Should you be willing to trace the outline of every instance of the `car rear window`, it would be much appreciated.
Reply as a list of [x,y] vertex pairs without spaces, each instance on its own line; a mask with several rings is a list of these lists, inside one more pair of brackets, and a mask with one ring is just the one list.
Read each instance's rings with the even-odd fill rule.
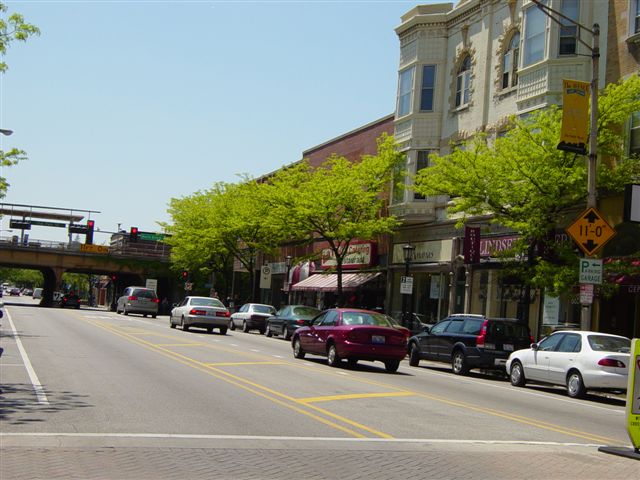
[[342,321],[343,325],[369,325],[376,326],[393,327],[392,323],[388,319],[385,315],[381,314],[370,314],[359,312],[344,312],[342,316]]
[[132,297],[133,296],[144,298],[156,298],[156,296],[155,291],[148,289],[134,289],[132,293]]
[[275,314],[275,308],[270,306],[264,305],[254,305],[253,310],[258,313],[262,313]]
[[600,335],[588,335],[588,341],[593,351],[601,351],[621,353],[630,353],[630,339],[622,337],[616,337]]
[[487,329],[487,334],[495,338],[529,338],[529,330],[527,325],[513,322],[495,321],[489,321]]
[[321,312],[319,310],[312,307],[297,307],[293,309],[293,314],[302,319],[311,319],[313,318]]
[[191,305],[198,306],[223,307],[224,309],[224,305],[220,300],[213,298],[193,298],[191,301]]

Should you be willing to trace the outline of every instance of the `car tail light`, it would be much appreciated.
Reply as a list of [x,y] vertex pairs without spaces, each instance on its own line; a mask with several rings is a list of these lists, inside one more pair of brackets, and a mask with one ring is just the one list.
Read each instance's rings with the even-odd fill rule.
[[302,319],[299,319],[294,322],[298,325],[306,325],[306,321]]
[[216,316],[229,317],[230,317],[230,312],[227,310],[223,311],[216,311]]
[[480,334],[477,336],[476,341],[476,346],[479,347],[484,347],[487,330],[488,322],[489,321],[485,320],[484,321],[481,328]]
[[205,310],[194,309],[196,308],[192,309],[191,309],[189,313],[191,315],[207,315],[207,311]]
[[626,368],[626,365],[621,361],[616,359],[610,358],[605,357],[598,361],[598,365],[606,367],[625,368]]
[[63,302],[67,302],[68,298],[67,297],[63,297],[63,300],[62,298]]
[[153,301],[153,303],[160,303],[160,300],[157,298],[155,298],[151,301]]
[[129,301],[133,301],[137,300],[137,297],[135,296],[129,296],[128,299]]

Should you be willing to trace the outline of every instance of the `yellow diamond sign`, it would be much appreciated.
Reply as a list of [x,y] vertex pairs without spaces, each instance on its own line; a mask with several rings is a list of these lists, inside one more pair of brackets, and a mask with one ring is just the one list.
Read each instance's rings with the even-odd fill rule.
[[601,249],[616,233],[615,231],[595,208],[588,208],[565,230],[585,253],[586,255],[591,256]]

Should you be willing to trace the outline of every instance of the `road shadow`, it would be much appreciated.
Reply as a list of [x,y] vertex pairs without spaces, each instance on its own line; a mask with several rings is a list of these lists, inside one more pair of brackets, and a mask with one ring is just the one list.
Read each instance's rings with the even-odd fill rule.
[[88,396],[66,391],[51,391],[44,388],[43,392],[47,397],[49,404],[38,404],[33,386],[29,384],[0,384],[0,422],[6,425],[20,425],[31,424],[46,421],[46,417],[43,413],[47,414],[94,406],[85,400]]
[[[387,374],[391,374],[386,371],[383,363],[365,360],[359,361],[354,365],[349,364],[346,360],[343,360],[338,368],[339,369],[348,370],[358,372],[382,373]],[[322,357],[313,357],[305,356],[304,360],[313,363],[320,365],[328,366],[327,359]],[[402,376],[414,376],[409,373],[397,371],[392,374]]]

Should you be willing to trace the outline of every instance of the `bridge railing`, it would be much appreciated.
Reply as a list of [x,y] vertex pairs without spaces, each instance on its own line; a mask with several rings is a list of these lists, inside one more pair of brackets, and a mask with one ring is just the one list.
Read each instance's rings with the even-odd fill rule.
[[[169,261],[170,247],[164,243],[158,242],[151,242],[154,244],[143,244],[137,245],[129,244],[108,246],[109,251],[106,255],[118,257],[152,258],[158,260]],[[40,250],[44,249],[91,255],[91,253],[81,252],[81,242],[68,242],[33,239],[21,242],[19,237],[15,236],[6,237],[0,236],[0,248],[4,247],[25,249],[28,250]]]

